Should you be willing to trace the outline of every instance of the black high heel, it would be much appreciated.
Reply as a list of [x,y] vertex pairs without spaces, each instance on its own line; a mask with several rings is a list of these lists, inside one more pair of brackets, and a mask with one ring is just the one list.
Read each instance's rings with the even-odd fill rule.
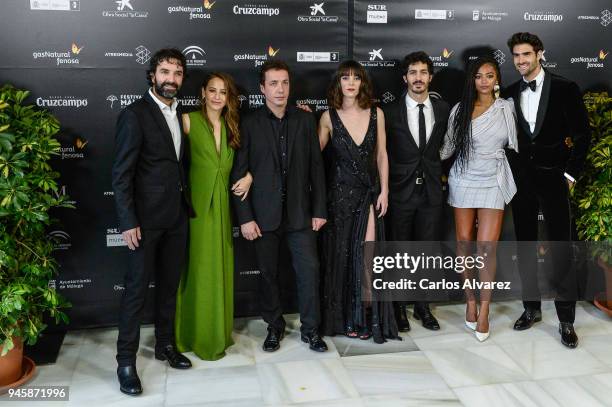
[[364,340],[368,340],[372,335],[371,331],[369,330],[367,326],[365,327],[360,328],[358,335],[359,339]]
[[359,334],[355,328],[350,324],[346,324],[344,332],[344,335],[350,338],[355,338],[359,337]]
[[372,327],[373,341],[378,344],[382,344],[382,343],[386,342],[386,340],[383,335],[381,327],[379,323],[378,315],[374,314],[372,317]]

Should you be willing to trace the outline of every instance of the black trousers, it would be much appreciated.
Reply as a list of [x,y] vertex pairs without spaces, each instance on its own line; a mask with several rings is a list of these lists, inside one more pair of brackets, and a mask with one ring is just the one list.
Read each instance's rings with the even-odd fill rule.
[[279,270],[279,252],[281,241],[286,241],[291,257],[292,264],[295,271],[302,333],[308,333],[315,330],[320,324],[319,275],[319,260],[317,252],[316,233],[310,228],[288,232],[284,220],[276,231],[262,232],[262,236],[254,241],[258,267],[260,271],[260,275],[258,288],[260,300],[261,316],[267,324],[279,332],[284,331],[286,325],[283,315],[280,297],[279,272],[287,272],[290,270]]
[[174,327],[176,304],[176,296],[181,274],[185,270],[186,263],[188,232],[188,218],[186,209],[172,228],[160,230],[141,230],[142,239],[139,243],[139,247],[134,251],[130,251],[129,268],[124,280],[125,288],[121,302],[119,320],[119,331],[117,343],[117,361],[119,366],[125,366],[135,364],[140,338],[140,326],[143,315],[150,277],[155,276],[155,348],[157,352],[169,344],[174,344]]
[[[556,296],[555,305],[559,321],[573,323],[575,318],[575,300],[577,293],[577,280],[571,264],[571,251],[570,242],[573,235],[574,226],[572,222],[568,185],[561,169],[538,169],[532,174],[521,174],[517,181],[518,190],[512,202],[512,212],[517,241],[538,241],[538,214],[541,207],[544,218],[548,241],[554,241],[551,254],[554,271],[551,276],[553,285],[556,289]],[[542,301],[536,300],[541,297],[538,284],[536,247],[528,247],[520,246],[518,256],[519,273],[521,277],[525,310],[540,310]]]
[[[386,222],[387,240],[394,241],[435,241],[440,240],[441,232],[442,212],[442,205],[430,205],[424,183],[416,187],[413,193],[407,201],[400,202],[394,201],[392,195],[389,204],[389,208],[386,217]],[[414,307],[425,306],[429,303],[422,301],[416,301]]]

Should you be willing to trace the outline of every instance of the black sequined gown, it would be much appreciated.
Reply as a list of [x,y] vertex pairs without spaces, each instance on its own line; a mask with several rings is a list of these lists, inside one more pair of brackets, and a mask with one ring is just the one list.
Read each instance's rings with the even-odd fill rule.
[[[367,132],[361,145],[357,145],[351,137],[334,109],[329,109],[333,131],[330,144],[328,168],[328,205],[329,219],[321,235],[322,251],[322,325],[321,330],[324,335],[344,334],[347,326],[358,328],[378,323],[382,336],[389,338],[397,338],[397,327],[390,302],[362,302],[362,285],[364,262],[364,242],[366,233],[370,206],[375,208],[380,189],[376,162],[377,120],[376,108],[372,107]],[[384,239],[383,220],[375,215],[375,234],[377,242]]]

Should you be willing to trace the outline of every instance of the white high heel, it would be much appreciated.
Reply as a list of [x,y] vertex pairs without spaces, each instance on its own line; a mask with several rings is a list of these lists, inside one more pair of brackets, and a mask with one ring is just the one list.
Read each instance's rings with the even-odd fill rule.
[[475,331],[476,329],[477,324],[476,322],[472,322],[465,320],[465,324],[469,330]]
[[475,326],[474,332],[476,337],[479,342],[483,342],[489,337],[490,333],[490,329],[489,327],[489,331],[483,333],[476,330],[476,324],[474,324]]

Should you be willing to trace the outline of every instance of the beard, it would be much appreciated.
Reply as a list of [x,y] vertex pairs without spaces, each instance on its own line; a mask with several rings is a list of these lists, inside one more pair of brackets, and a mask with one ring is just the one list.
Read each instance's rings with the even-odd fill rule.
[[[160,84],[155,83],[155,90],[157,94],[165,98],[170,99],[174,98],[177,95],[180,88],[179,87],[176,83],[168,82],[164,82]],[[166,85],[171,85],[175,87],[175,90],[172,90],[164,89],[164,86],[168,86]]]
[[[417,94],[421,94],[425,92],[427,92],[428,89],[427,88],[423,82],[417,82],[419,83],[415,83],[411,84],[410,89],[413,93]],[[420,89],[416,89],[416,86],[417,84],[422,86],[422,88]]]

